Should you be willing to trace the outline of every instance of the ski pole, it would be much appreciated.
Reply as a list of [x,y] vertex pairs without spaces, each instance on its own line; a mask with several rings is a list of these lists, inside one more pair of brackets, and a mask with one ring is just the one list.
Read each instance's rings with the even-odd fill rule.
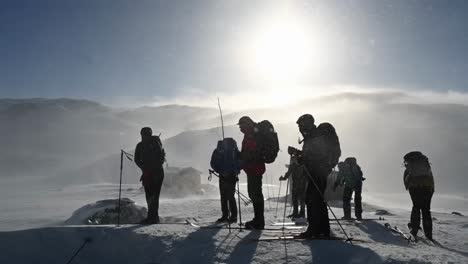
[[251,203],[252,203],[251,199],[240,192],[236,190],[236,192],[239,196],[240,194],[241,199],[242,199],[246,206],[250,204]]
[[286,212],[287,204],[288,197],[289,187],[289,177],[287,181],[286,192],[285,201],[284,208],[283,223],[283,227],[282,228],[284,233],[285,225]]
[[[241,190],[236,190],[236,193],[241,196],[241,198],[244,202],[245,204],[246,202],[246,205],[250,204],[252,202],[251,199],[244,194],[239,191]],[[209,168],[209,173],[210,175],[214,175],[219,178],[220,176],[214,171],[210,169]]]
[[83,244],[81,246],[75,253],[68,261],[66,264],[70,264],[74,259],[81,251],[86,245],[86,244],[91,242],[91,238],[85,238],[85,240]]
[[231,233],[231,223],[230,218],[232,215],[231,208],[229,200],[227,203],[228,211],[228,225],[229,233]]
[[340,227],[350,244],[352,244],[352,240],[348,235],[344,229],[340,222],[326,200],[325,199],[324,195],[320,189],[319,188],[312,176],[305,165],[302,165],[304,170],[305,170],[309,178],[314,185],[318,192],[321,196],[326,205],[330,211]]
[[121,225],[120,224],[121,206],[121,191],[122,183],[123,165],[123,158],[124,152],[125,151],[121,150],[120,165],[120,177],[119,192],[118,207],[118,211],[117,226]]
[[275,218],[277,218],[278,214],[279,196],[280,198],[281,187],[282,181],[280,181],[279,189],[277,198],[277,202],[275,214]]
[[238,205],[239,221],[240,231],[238,232],[243,232],[242,226],[243,224],[242,225],[241,209],[240,197],[239,192],[240,194],[239,189],[239,179],[237,182],[237,189],[238,193],[237,191],[238,197]]

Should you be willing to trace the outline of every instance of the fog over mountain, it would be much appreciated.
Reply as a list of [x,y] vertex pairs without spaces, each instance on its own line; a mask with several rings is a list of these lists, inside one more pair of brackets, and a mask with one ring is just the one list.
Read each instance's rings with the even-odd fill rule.
[[196,121],[198,117],[216,115],[217,109],[189,107],[175,105],[159,107],[145,107],[127,110],[113,109],[95,102],[85,100],[63,99],[0,99],[0,143],[2,150],[0,157],[0,177],[33,176],[33,177],[48,176],[78,168],[114,153],[122,148],[127,148],[134,146],[139,137],[139,132],[142,126],[149,125],[155,128],[155,133],[162,133],[161,138],[166,138],[196,126]]
[[[150,125],[156,133],[162,133],[169,166],[191,166],[207,173],[211,153],[221,135],[218,109],[174,105],[120,110],[85,100],[59,99],[30,99],[24,100],[0,100],[0,142],[3,151],[0,157],[0,178],[23,176],[35,177],[42,176],[48,178],[48,184],[61,184],[103,182],[117,182],[119,169],[119,150],[122,148],[131,152],[138,141],[140,127]],[[300,147],[297,142],[300,135],[295,120],[303,113],[313,113],[317,123],[330,122],[334,125],[340,138],[343,157],[355,156],[362,167],[367,179],[366,188],[378,191],[403,191],[402,180],[402,156],[410,150],[420,150],[427,154],[433,166],[436,182],[436,189],[441,192],[464,192],[468,186],[464,179],[468,164],[462,159],[468,155],[468,106],[456,104],[439,104],[407,103],[408,96],[403,93],[341,93],[330,96],[308,99],[296,104],[277,108],[265,108],[225,113],[225,134],[236,139],[240,146],[242,135],[235,124],[241,115],[249,115],[258,121],[268,119],[272,121],[280,137],[281,152],[276,162],[266,167],[269,180],[277,178],[285,172],[284,164],[288,162],[286,150],[288,145]],[[130,162],[126,161],[124,181],[136,183],[140,173]]]

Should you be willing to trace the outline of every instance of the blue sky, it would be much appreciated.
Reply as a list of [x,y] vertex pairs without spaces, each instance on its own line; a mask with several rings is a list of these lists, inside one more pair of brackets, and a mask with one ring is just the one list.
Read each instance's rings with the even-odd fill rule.
[[257,89],[267,89],[276,80],[265,82],[269,77],[250,70],[248,53],[242,54],[242,46],[262,34],[262,25],[267,25],[276,12],[294,18],[300,17],[301,27],[317,43],[321,43],[321,50],[315,51],[319,55],[311,68],[299,78],[281,83],[280,87],[291,85],[306,87],[336,85],[351,85],[376,88],[389,87],[394,88],[468,92],[468,1],[291,1],[286,12],[280,1],[145,1],[100,0],[66,1],[10,1],[0,0],[0,97],[14,98],[37,97],[75,97],[110,101],[114,98],[127,98],[177,97],[194,90],[201,94],[232,93],[245,93]]

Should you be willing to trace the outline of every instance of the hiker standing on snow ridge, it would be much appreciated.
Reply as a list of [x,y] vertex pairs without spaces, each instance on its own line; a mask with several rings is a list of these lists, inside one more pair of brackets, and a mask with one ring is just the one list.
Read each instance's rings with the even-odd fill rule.
[[210,164],[213,170],[219,174],[219,186],[221,201],[221,205],[222,217],[215,222],[228,222],[233,223],[237,222],[237,207],[235,197],[235,187],[238,180],[238,176],[240,172],[240,153],[238,149],[236,141],[232,138],[226,138],[217,142],[217,146],[212,155]]
[[300,132],[304,138],[302,151],[298,153],[302,157],[308,182],[306,195],[308,226],[307,230],[298,236],[302,238],[325,237],[330,237],[330,226],[328,214],[328,210],[324,195],[327,184],[327,179],[332,170],[338,162],[341,152],[338,138],[332,125],[328,123],[323,123],[316,127],[314,117],[309,114],[303,114],[297,121]]
[[404,157],[404,161],[405,169],[403,178],[405,187],[409,191],[413,205],[411,215],[411,222],[407,225],[411,230],[411,235],[416,236],[420,228],[421,216],[421,212],[422,210],[423,229],[426,237],[431,240],[433,239],[432,234],[432,221],[430,208],[431,206],[431,201],[434,191],[434,180],[430,164],[428,158],[419,151],[408,152]]
[[146,219],[141,222],[144,224],[155,224],[159,223],[159,215],[158,211],[159,207],[159,198],[164,176],[163,164],[165,160],[165,153],[160,140],[159,136],[153,136],[151,128],[147,127],[143,127],[140,132],[142,140],[136,146],[134,159],[136,164],[142,171],[142,175],[140,179],[144,187],[148,210],[148,214]]
[[354,192],[355,215],[357,220],[362,220],[362,183],[364,180],[362,171],[360,167],[357,163],[356,158],[352,157],[347,157],[344,162],[339,162],[338,165],[339,172],[336,180],[333,189],[336,190],[337,186],[344,184],[343,199],[343,207],[344,215],[343,219],[351,219],[351,200],[353,192]]
[[[297,154],[296,156],[294,152],[290,152],[288,148],[288,152],[291,156],[289,165],[287,165],[288,170],[285,175],[279,178],[280,182],[281,181],[289,179],[291,180],[291,192],[293,207],[293,213],[287,217],[292,219],[301,218],[305,218],[305,196],[307,180],[302,166],[299,164]],[[300,206],[300,211],[298,210]]]
[[242,168],[247,175],[248,194],[252,202],[254,210],[254,216],[253,220],[246,222],[244,227],[247,229],[264,229],[265,222],[264,219],[264,197],[262,191],[262,178],[265,171],[265,163],[263,163],[259,157],[258,149],[258,142],[255,136],[256,123],[248,116],[242,116],[238,123],[240,130],[244,135],[242,143],[241,154]]

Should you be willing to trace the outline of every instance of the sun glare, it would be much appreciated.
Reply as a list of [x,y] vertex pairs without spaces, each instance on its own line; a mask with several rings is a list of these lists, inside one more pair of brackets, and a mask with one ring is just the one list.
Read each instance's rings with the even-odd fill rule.
[[313,64],[314,56],[317,51],[317,47],[312,38],[313,32],[308,31],[304,23],[290,16],[283,16],[269,19],[253,31],[249,37],[247,54],[248,58],[249,69],[264,80],[292,82],[297,81],[308,72]]

